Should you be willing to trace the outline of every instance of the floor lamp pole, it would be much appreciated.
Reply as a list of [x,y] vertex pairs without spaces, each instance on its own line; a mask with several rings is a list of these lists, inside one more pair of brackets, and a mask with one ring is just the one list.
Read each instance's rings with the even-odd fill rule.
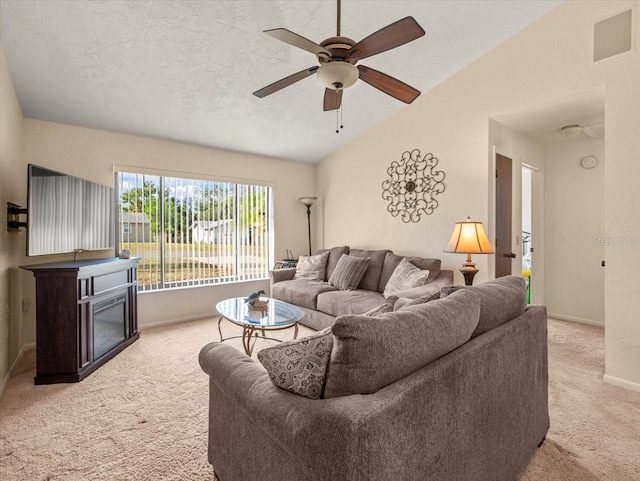
[[310,209],[317,197],[300,197],[298,200],[306,206],[306,210],[308,223],[308,235],[309,257],[312,253],[311,242],[311,220],[310,222],[311,211]]
[[311,214],[310,205],[307,205],[307,209],[308,227],[308,234],[309,252],[309,256],[311,256],[311,229],[310,216]]

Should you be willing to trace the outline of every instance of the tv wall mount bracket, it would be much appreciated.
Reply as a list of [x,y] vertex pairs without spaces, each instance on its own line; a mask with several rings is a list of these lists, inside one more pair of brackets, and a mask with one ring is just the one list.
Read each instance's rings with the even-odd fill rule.
[[21,206],[14,204],[10,202],[7,202],[7,230],[10,232],[19,232],[23,227],[26,228],[27,226],[27,222],[20,222],[20,215],[27,215],[28,211],[26,208],[21,208]]

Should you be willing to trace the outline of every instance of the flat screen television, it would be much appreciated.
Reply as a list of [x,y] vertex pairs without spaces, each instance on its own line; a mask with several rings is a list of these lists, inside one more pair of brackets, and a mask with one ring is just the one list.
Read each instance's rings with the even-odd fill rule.
[[29,164],[28,173],[27,256],[34,256],[75,252],[81,250],[98,250],[113,249],[115,245],[115,189],[83,179]]

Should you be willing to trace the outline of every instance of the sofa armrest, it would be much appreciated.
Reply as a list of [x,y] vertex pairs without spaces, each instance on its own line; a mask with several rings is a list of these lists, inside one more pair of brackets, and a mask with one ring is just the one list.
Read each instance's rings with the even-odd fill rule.
[[[222,481],[238,479],[290,479],[322,481],[342,479],[344,466],[350,465],[358,442],[358,423],[365,416],[372,413],[378,405],[367,400],[367,396],[352,396],[323,400],[312,400],[278,388],[271,382],[265,369],[258,363],[230,345],[214,342],[203,347],[199,356],[200,365],[209,376],[209,461]],[[265,478],[264,469],[271,459],[277,459]],[[247,450],[246,446],[260,446],[260,450]],[[318,470],[318,466],[326,466],[325,470]]]
[[438,291],[443,287],[453,284],[453,271],[449,270],[441,270],[439,275],[434,281],[427,284],[402,291],[393,294],[400,298],[415,299],[425,295],[429,295]]
[[273,284],[275,283],[293,279],[297,268],[284,268],[282,269],[275,269],[269,271],[270,275],[270,283]]

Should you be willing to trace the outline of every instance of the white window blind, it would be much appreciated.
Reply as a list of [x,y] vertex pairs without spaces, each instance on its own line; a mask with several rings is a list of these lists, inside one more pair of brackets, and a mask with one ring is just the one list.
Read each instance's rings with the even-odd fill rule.
[[138,287],[142,291],[268,278],[271,222],[270,209],[272,191],[271,187],[205,180],[119,172],[116,176],[119,203],[118,250],[128,249],[132,256],[140,257],[138,268]]

